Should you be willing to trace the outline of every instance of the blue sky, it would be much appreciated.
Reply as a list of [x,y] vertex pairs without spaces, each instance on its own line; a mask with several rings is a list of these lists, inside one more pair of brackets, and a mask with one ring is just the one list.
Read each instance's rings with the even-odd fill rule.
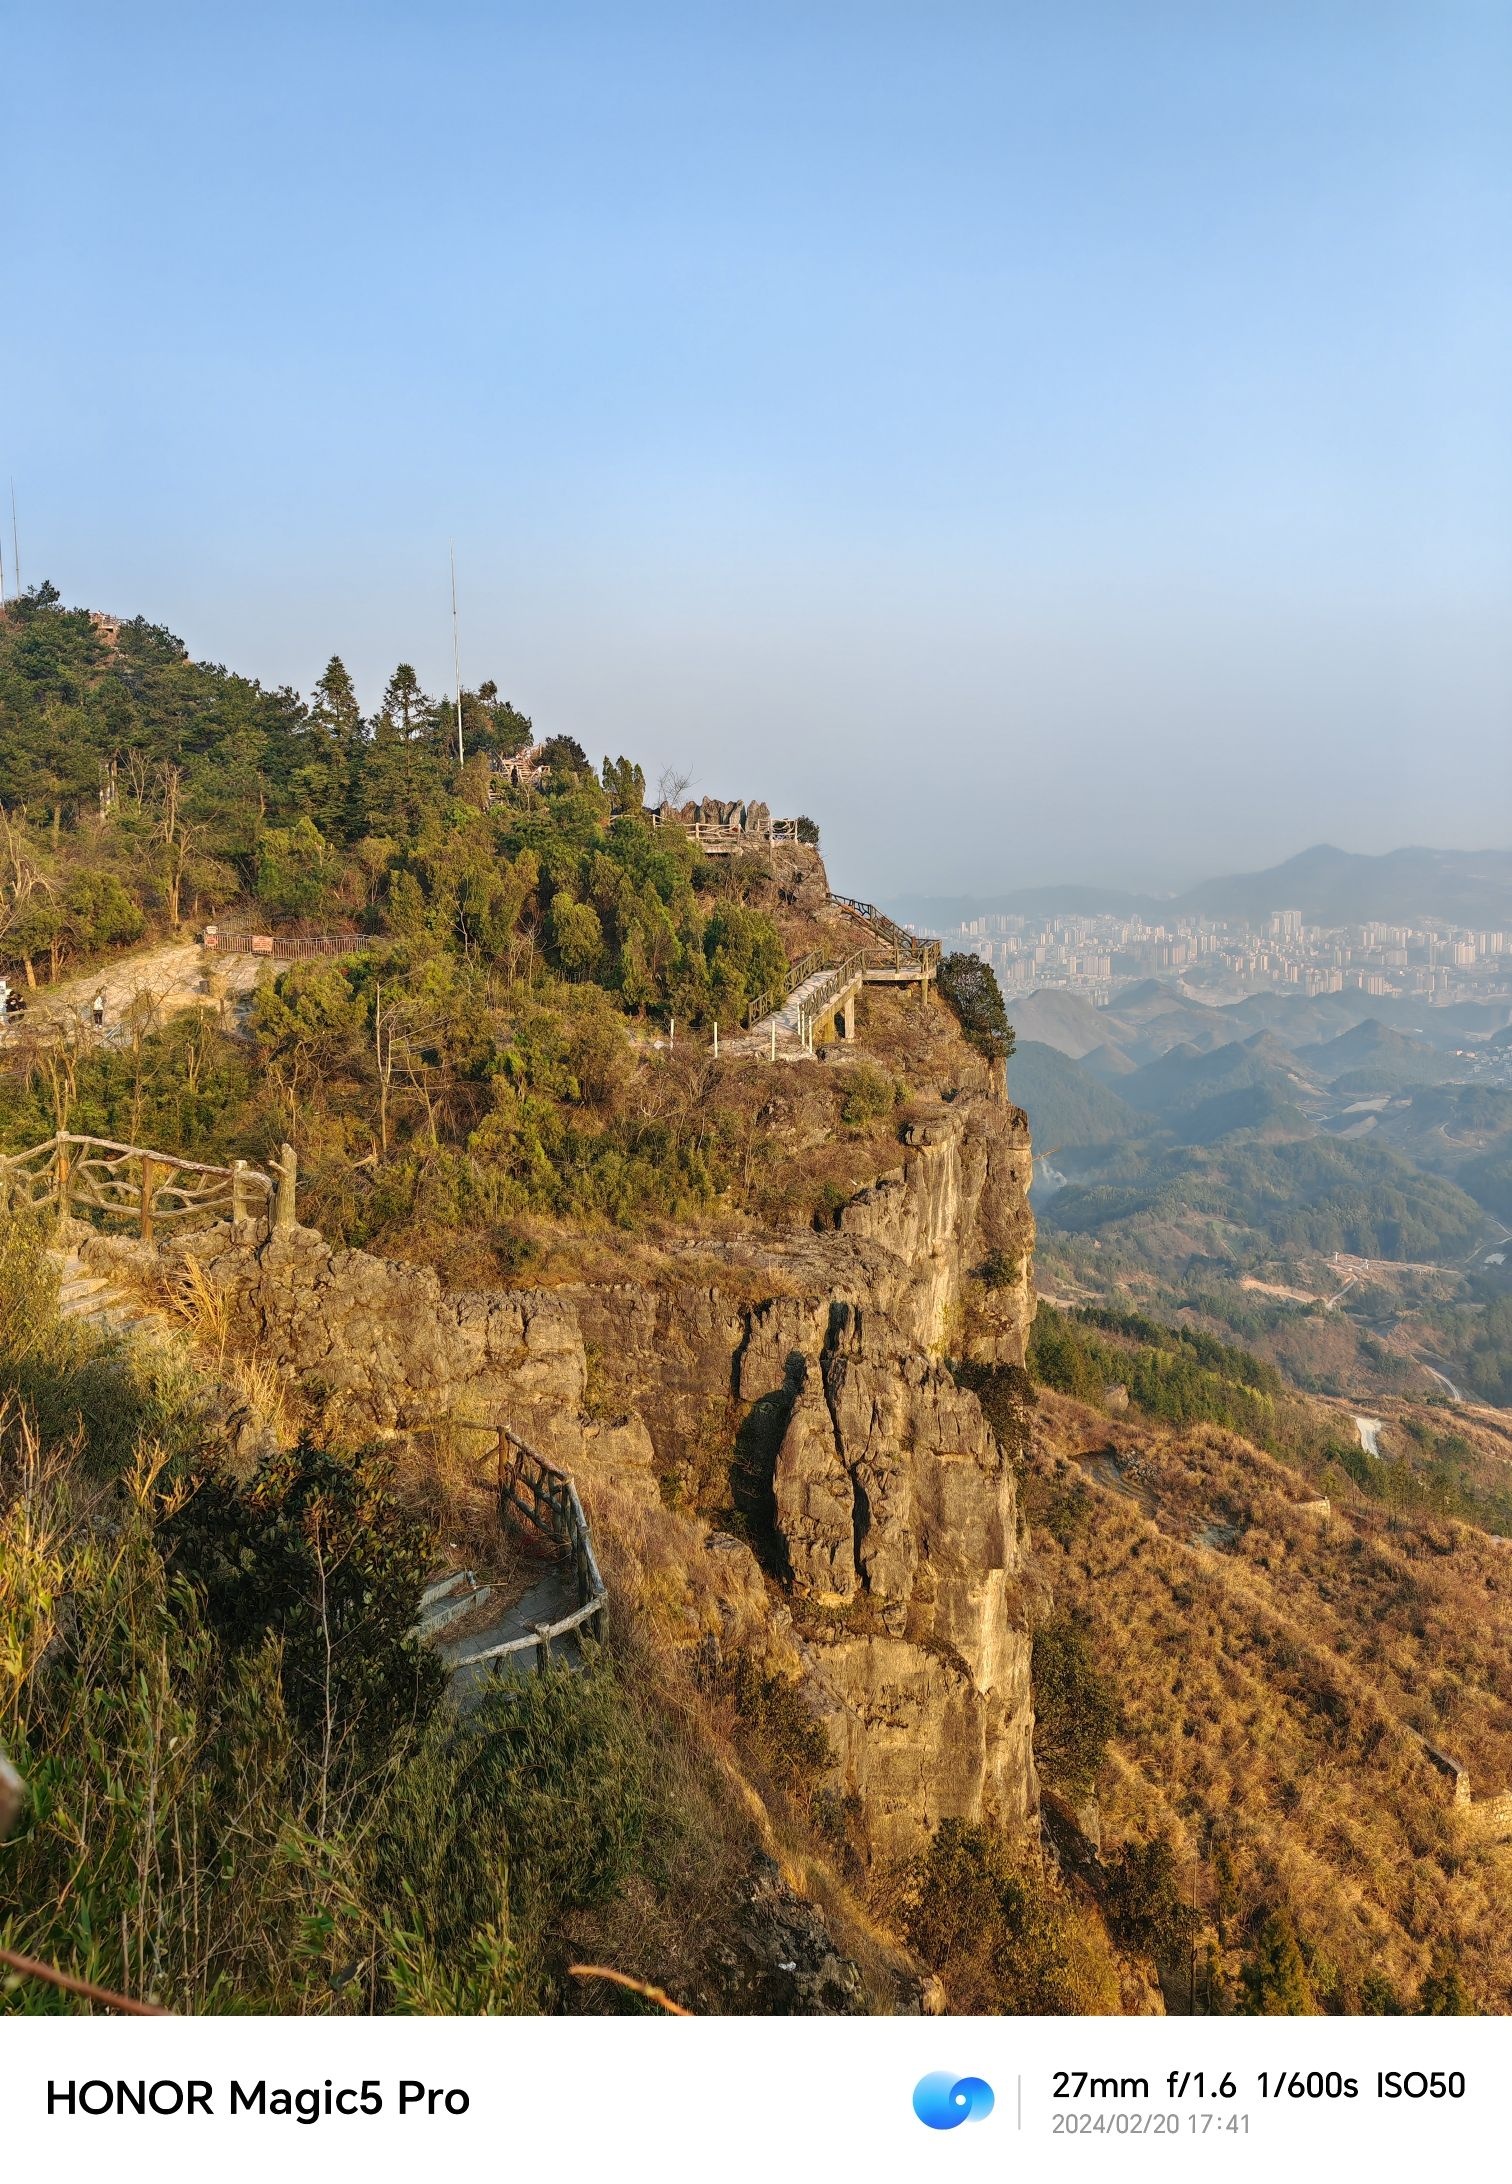
[[436,688],[450,680],[448,544],[458,552],[464,676],[492,675],[549,732],[689,770],[710,793],[757,793],[822,820],[836,884],[867,893],[991,890],[1064,877],[1171,886],[1331,839],[1360,850],[1512,841],[1512,150],[1512,8],[1466,1],[927,5],[307,5],[10,9],[2,48],[6,299],[0,330],[0,476],[15,471],[24,577],[51,576],[71,599],[166,621],[200,654],[303,689],[339,649],[370,700],[401,655]]

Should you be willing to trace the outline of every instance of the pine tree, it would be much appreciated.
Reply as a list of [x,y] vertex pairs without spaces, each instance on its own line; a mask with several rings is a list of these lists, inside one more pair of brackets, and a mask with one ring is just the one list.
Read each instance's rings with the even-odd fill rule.
[[364,725],[351,678],[339,656],[333,655],[315,688],[307,719],[306,740],[309,757],[296,775],[294,784],[320,829],[330,839],[341,834],[350,816],[364,738]]
[[323,733],[333,748],[349,760],[363,741],[364,725],[351,677],[340,657],[333,655],[314,691],[310,714],[311,723]]
[[379,708],[376,740],[409,743],[418,739],[430,725],[436,710],[435,702],[425,694],[413,667],[407,663],[399,663],[387,684]]
[[1240,2013],[1251,2015],[1319,2015],[1296,1934],[1285,1911],[1272,1911],[1263,1924],[1254,1949],[1241,1972],[1243,1996]]

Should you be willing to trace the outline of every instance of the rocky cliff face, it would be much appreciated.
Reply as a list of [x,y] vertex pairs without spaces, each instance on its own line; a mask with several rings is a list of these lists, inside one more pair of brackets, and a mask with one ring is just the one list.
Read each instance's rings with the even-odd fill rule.
[[1019,1589],[1020,1549],[1013,1477],[973,1395],[958,1387],[940,1359],[967,1351],[989,1362],[1021,1362],[1031,1306],[1030,1146],[1023,1115],[984,1090],[919,1113],[903,1135],[900,1166],[844,1206],[833,1229],[673,1248],[660,1281],[447,1296],[432,1272],[334,1248],[310,1229],[277,1237],[256,1251],[222,1232],[205,1265],[229,1298],[236,1330],[274,1363],[328,1428],[350,1439],[448,1418],[501,1420],[576,1472],[607,1553],[658,1563],[663,1590],[684,1588],[688,1642],[758,1653],[765,1670],[798,1679],[830,1739],[838,1782],[875,1857],[906,1855],[946,1815],[1023,1825],[1036,1811],[1027,1627]]
[[894,1329],[850,1307],[839,1307],[820,1355],[804,1359],[774,1468],[775,1527],[785,1549],[802,1660],[839,1761],[842,1792],[860,1799],[870,1843],[883,1855],[906,1853],[946,1815],[1021,1823],[1035,1807],[1027,1638],[1016,1587],[1019,1553],[1013,1480],[975,1399],[928,1357],[899,1348]]

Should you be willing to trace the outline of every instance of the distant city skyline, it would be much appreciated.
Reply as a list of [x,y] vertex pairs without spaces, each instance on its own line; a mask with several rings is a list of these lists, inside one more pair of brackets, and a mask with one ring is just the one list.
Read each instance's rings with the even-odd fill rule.
[[1512,12],[1488,2],[1139,6],[1100,0],[774,5],[746,14],[669,5],[270,5],[253,16],[148,4],[29,12],[9,24],[8,275],[15,308],[0,331],[0,496],[16,478],[24,578],[51,577],[71,602],[168,622],[198,655],[305,691],[339,650],[369,706],[401,656],[437,691],[451,684],[449,549],[456,542],[463,677],[491,677],[548,732],[693,772],[694,788],[815,815],[838,884],[878,898],[1082,881],[1165,892],[1329,841],[1355,851],[1512,842],[1512,280],[1504,245],[1512,194]]
[[1512,999],[1512,931],[1439,919],[1396,922],[1372,919],[1343,925],[1310,921],[1294,909],[1258,918],[1219,918],[1173,913],[1167,921],[1109,915],[1030,917],[987,913],[940,932],[945,947],[975,953],[991,965],[1009,1001],[1037,990],[1076,992],[1096,1005],[1106,1005],[1120,986],[1147,979],[1177,979],[1185,989],[1222,1002],[1265,991],[1314,998],[1334,992],[1421,1000],[1435,1005]]

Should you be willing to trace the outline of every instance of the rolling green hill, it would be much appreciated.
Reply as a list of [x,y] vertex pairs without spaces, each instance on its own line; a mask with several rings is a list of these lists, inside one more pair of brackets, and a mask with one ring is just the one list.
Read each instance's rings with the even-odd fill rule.
[[1312,1138],[1276,1144],[1250,1143],[1131,1153],[1102,1169],[1096,1180],[1073,1183],[1047,1200],[1040,1217],[1046,1229],[1099,1237],[1140,1253],[1142,1225],[1218,1225],[1210,1247],[1215,1253],[1345,1252],[1365,1257],[1414,1262],[1461,1259],[1484,1232],[1482,1211],[1461,1189],[1441,1178],[1425,1175],[1384,1146]]
[[1069,1057],[1036,1040],[1019,1040],[1010,1065],[1010,1094],[1027,1112],[1036,1148],[1046,1153],[1062,1146],[1083,1147],[1125,1140],[1148,1129],[1148,1121]]

